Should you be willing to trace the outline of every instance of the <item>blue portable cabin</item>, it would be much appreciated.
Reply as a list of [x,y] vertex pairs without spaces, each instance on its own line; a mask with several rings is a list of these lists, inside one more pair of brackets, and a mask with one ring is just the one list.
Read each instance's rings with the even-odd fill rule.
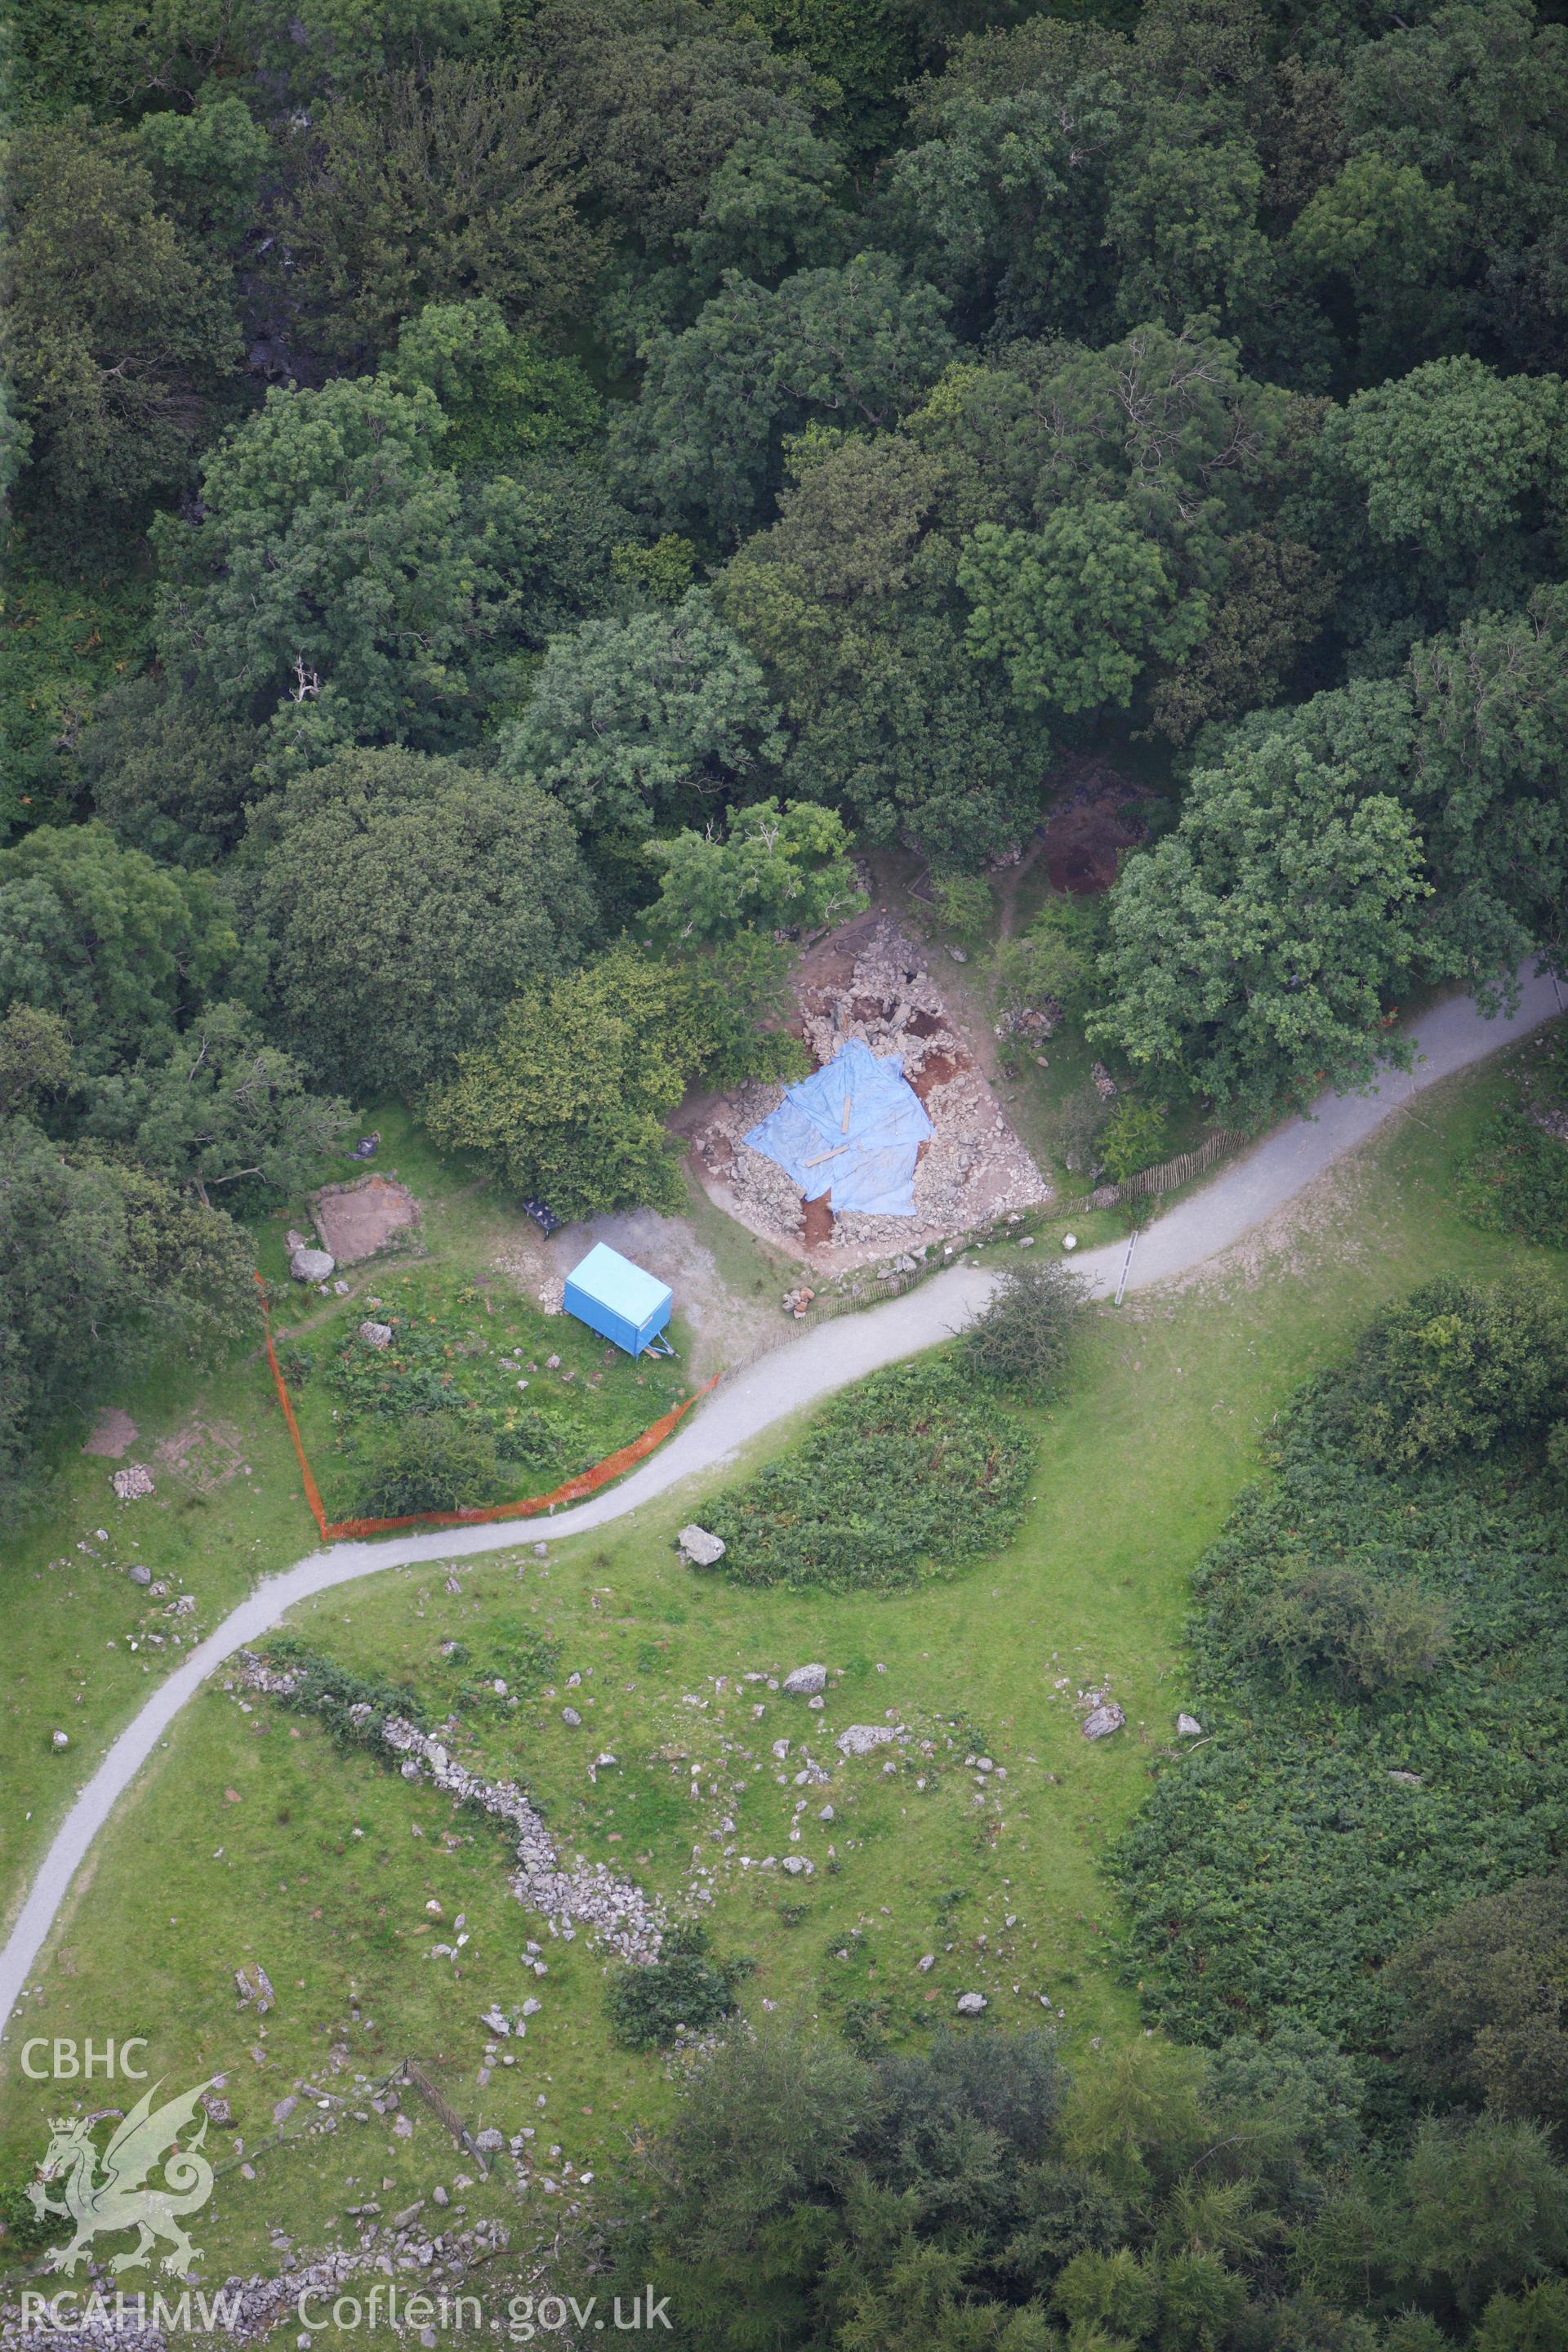
[[671,1318],[673,1297],[670,1287],[605,1244],[599,1244],[572,1271],[564,1283],[564,1309],[635,1357],[639,1355],[658,1339]]

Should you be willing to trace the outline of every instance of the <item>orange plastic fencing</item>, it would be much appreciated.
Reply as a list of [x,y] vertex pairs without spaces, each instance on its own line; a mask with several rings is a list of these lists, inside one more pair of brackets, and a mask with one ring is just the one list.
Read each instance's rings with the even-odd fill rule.
[[261,1297],[266,1348],[280,1405],[300,1465],[305,1497],[324,1540],[364,1538],[414,1527],[458,1527],[531,1517],[592,1495],[654,1452],[697,1402],[717,1383],[717,1374],[625,1445],[547,1494],[500,1504],[447,1512],[416,1513],[400,1517],[328,1521],[273,1344],[265,1286],[259,1272],[255,1276]]

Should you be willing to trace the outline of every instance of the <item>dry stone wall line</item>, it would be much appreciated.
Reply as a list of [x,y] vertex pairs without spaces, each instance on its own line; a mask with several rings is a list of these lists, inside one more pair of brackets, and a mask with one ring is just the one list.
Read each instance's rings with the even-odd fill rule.
[[[426,1780],[460,1802],[488,1813],[515,1833],[519,1869],[509,1883],[519,1902],[543,1916],[555,1932],[571,1940],[580,1929],[631,1963],[647,1963],[658,1958],[666,1923],[661,1906],[633,1882],[578,1854],[574,1868],[563,1868],[545,1823],[514,1782],[489,1782],[457,1761],[443,1742],[402,1717],[387,1717],[383,1724],[382,1741],[401,1761],[402,1777],[413,1782]],[[273,1670],[253,1653],[241,1652],[237,1679],[249,1689],[286,1700],[295,1696],[300,1677],[291,1670]],[[362,1703],[347,1710],[357,1727],[370,1719],[372,1709]]]

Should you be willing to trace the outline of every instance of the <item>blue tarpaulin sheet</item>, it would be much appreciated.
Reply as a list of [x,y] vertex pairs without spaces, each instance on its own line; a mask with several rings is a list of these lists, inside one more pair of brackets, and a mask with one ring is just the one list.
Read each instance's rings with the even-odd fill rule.
[[901,1055],[877,1056],[860,1039],[846,1042],[833,1060],[789,1090],[776,1109],[745,1136],[745,1142],[784,1168],[809,1201],[829,1194],[835,1214],[850,1212],[907,1217],[916,1214],[911,1186],[920,1145],[935,1131],[921,1102],[904,1077]]

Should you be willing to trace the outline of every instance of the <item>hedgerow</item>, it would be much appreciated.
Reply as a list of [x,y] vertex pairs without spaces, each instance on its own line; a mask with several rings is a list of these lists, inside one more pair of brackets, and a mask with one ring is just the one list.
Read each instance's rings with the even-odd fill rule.
[[841,1396],[818,1415],[799,1449],[743,1485],[722,1491],[704,1513],[705,1523],[726,1542],[723,1570],[742,1583],[821,1585],[840,1590],[898,1586],[1007,1542],[1019,1522],[1034,1457],[1034,1441],[1024,1424],[973,1391],[960,1363],[940,1360],[891,1367]]

